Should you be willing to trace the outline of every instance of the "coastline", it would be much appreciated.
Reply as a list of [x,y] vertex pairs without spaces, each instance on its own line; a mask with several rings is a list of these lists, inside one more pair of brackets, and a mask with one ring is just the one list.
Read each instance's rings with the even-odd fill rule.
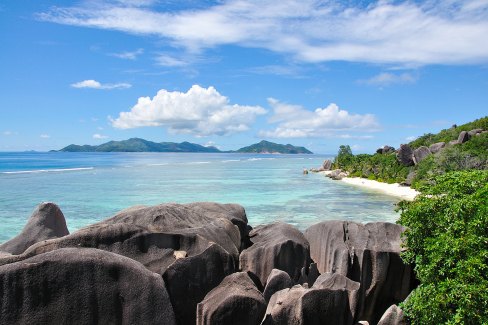
[[[388,195],[397,197],[403,200],[413,201],[420,192],[407,186],[403,186],[397,183],[390,184],[358,177],[345,177],[340,180],[345,183],[351,185],[377,191]],[[319,173],[327,176],[333,171],[323,171]]]

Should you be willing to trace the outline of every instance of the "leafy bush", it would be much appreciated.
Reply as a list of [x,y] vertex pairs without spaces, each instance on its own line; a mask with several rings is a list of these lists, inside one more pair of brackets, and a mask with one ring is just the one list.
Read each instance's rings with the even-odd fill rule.
[[413,202],[400,202],[401,215],[399,223],[409,228],[405,233],[405,245],[408,249],[401,255],[405,262],[415,264],[415,272],[421,284],[412,293],[402,307],[413,324],[488,324],[488,171],[473,170],[448,173],[434,178],[429,185],[420,187],[421,193]]

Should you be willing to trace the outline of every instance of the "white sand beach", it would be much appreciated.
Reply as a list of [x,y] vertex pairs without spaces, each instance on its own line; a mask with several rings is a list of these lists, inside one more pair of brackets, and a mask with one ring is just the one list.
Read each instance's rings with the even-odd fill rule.
[[[406,200],[412,201],[420,192],[407,186],[403,186],[397,183],[390,184],[367,179],[358,177],[344,177],[341,181],[347,184],[355,186],[363,187],[369,189],[378,191],[388,195],[395,196],[400,198]],[[331,172],[321,172],[325,175],[329,174]]]

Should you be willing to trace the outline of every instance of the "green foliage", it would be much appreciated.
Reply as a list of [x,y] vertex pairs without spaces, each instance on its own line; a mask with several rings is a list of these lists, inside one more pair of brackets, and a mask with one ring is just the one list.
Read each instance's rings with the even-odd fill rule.
[[401,217],[398,222],[408,228],[404,237],[407,250],[401,255],[405,262],[415,264],[415,272],[421,284],[412,293],[402,307],[413,324],[488,324],[488,171],[473,170],[452,172],[436,177],[427,184],[420,186],[421,194],[412,202],[400,202]]
[[445,129],[436,134],[429,133],[424,135],[409,143],[410,147],[414,149],[423,146],[429,146],[434,143],[441,142],[447,143],[452,140],[456,140],[462,131],[469,131],[475,129],[480,128],[484,130],[488,130],[488,116],[487,116],[454,128]]
[[339,148],[338,154],[335,159],[334,162],[334,166],[336,166],[336,168],[342,168],[342,166],[346,166],[349,165],[354,158],[354,156],[351,149],[349,145],[341,145]]

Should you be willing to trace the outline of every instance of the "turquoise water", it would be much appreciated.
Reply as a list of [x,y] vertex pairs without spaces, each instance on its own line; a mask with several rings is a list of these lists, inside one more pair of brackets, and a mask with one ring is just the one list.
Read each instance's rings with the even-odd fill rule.
[[238,203],[245,207],[250,224],[255,225],[280,220],[295,225],[302,230],[315,223],[326,220],[338,219],[364,222],[375,221],[394,221],[399,217],[393,208],[398,199],[375,192],[361,189],[314,174],[302,175],[303,168],[320,166],[323,160],[331,157],[318,155],[276,155],[177,153],[54,153],[0,153],[0,242],[4,242],[19,232],[38,203],[45,201],[55,202],[61,207],[71,231],[108,217],[120,210],[135,205],[152,205],[167,202],[184,203],[198,201],[213,201],[223,203]]

